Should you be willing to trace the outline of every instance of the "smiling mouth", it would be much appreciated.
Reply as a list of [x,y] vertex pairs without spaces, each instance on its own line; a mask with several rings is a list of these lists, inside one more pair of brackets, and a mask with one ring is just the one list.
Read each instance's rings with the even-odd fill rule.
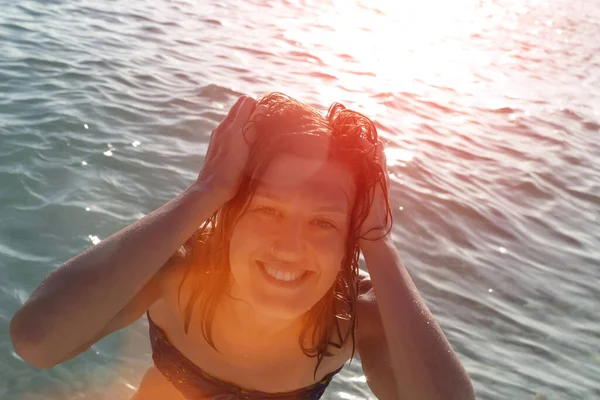
[[293,284],[302,281],[309,275],[310,271],[304,270],[305,271],[287,272],[281,271],[274,267],[259,261],[256,261],[264,273],[270,278],[282,284]]

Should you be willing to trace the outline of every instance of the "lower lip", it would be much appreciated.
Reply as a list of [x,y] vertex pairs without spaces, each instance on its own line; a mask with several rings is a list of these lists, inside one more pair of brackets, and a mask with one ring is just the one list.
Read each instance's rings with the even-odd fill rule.
[[279,287],[291,289],[296,288],[302,285],[308,278],[312,273],[309,271],[305,272],[303,276],[297,279],[289,281],[278,280],[267,273],[262,262],[257,262],[258,268],[262,274],[265,278],[267,280],[274,285]]

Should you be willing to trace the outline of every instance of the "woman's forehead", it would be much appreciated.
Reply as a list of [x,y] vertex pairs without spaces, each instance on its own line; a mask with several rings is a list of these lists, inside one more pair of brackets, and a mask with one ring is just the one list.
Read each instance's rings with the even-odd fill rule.
[[260,179],[260,184],[257,190],[257,194],[267,194],[271,197],[285,197],[286,193],[290,194],[299,192],[318,201],[335,202],[347,202],[354,197],[354,183],[350,172],[339,163],[312,158],[308,158],[295,155],[284,154],[277,157],[273,160],[265,173]]
[[300,200],[303,205],[312,208],[317,208],[321,211],[333,212],[338,211],[344,213],[349,211],[352,201],[350,194],[344,188],[337,184],[329,185],[313,185],[306,183],[300,186],[291,188],[289,187],[270,185],[260,185],[255,194],[256,197],[263,197],[274,201],[286,203],[296,203]]

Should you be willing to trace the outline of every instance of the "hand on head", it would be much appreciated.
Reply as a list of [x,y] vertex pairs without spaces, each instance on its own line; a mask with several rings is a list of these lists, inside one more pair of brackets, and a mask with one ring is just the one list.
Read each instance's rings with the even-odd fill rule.
[[360,237],[364,240],[376,240],[384,238],[389,234],[392,224],[392,217],[389,202],[389,193],[390,183],[386,159],[384,143],[379,140],[376,145],[369,144],[375,153],[375,159],[381,170],[379,178],[375,185],[373,195],[373,201],[370,207],[369,213],[362,226]]
[[223,197],[223,202],[231,199],[236,193],[248,155],[249,147],[247,140],[252,141],[255,133],[251,123],[246,130],[246,123],[265,110],[265,106],[257,106],[256,100],[248,96],[241,96],[232,107],[226,117],[211,134],[208,149],[202,169],[198,176],[197,181],[209,187]]
[[[247,162],[251,144],[255,139],[256,133],[254,125],[255,118],[262,113],[267,113],[268,107],[264,104],[259,105],[254,98],[247,96],[241,96],[232,107],[224,119],[211,134],[209,145],[203,167],[198,176],[198,182],[208,187],[212,193],[220,197],[223,203],[234,197],[237,192]],[[358,139],[367,153],[373,152],[374,161],[378,164],[379,175],[373,186],[366,189],[373,191],[371,195],[372,203],[367,217],[362,225],[359,238],[370,240],[376,240],[386,236],[390,230],[392,221],[388,195],[389,181],[383,143],[375,136],[373,141],[364,136]],[[312,147],[310,151],[314,157],[319,153],[319,149],[313,147],[322,139],[319,135],[311,135],[309,129],[306,136],[306,144]],[[349,125],[354,128],[361,127],[354,121],[355,115],[345,117],[353,123]],[[326,154],[329,142],[325,140],[323,148]],[[294,140],[295,146],[303,142]],[[377,144],[372,143],[376,140]]]

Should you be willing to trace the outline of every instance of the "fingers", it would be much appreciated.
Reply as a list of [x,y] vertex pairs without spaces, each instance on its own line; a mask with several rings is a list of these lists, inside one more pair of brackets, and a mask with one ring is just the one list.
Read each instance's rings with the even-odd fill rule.
[[263,104],[255,108],[255,109],[250,117],[251,118],[255,118],[257,115],[265,113],[268,109],[268,107],[267,106]]
[[247,122],[256,106],[256,100],[247,96],[243,96],[245,97],[238,106],[236,114],[231,124],[228,129],[232,132],[241,132],[244,125]]
[[241,108],[245,102],[247,103],[249,99],[254,102],[256,101],[249,96],[243,95],[238,98],[234,104],[230,109],[228,113],[221,123],[213,131],[209,139],[209,144],[207,153],[205,157],[205,161],[211,159],[216,153],[218,149],[219,136],[222,131],[226,132],[230,129],[231,125],[235,122]]
[[[269,108],[265,105],[261,105],[257,107],[256,107],[249,118],[248,118],[246,122],[249,121],[253,120],[259,115],[265,113],[268,109]],[[246,138],[249,142],[253,142],[256,138],[256,131],[254,125],[252,124],[249,129],[245,132]]]
[[222,125],[226,126],[232,123],[236,118],[239,109],[244,102],[244,101],[250,97],[244,95],[240,96],[231,108],[226,116],[220,125]]

